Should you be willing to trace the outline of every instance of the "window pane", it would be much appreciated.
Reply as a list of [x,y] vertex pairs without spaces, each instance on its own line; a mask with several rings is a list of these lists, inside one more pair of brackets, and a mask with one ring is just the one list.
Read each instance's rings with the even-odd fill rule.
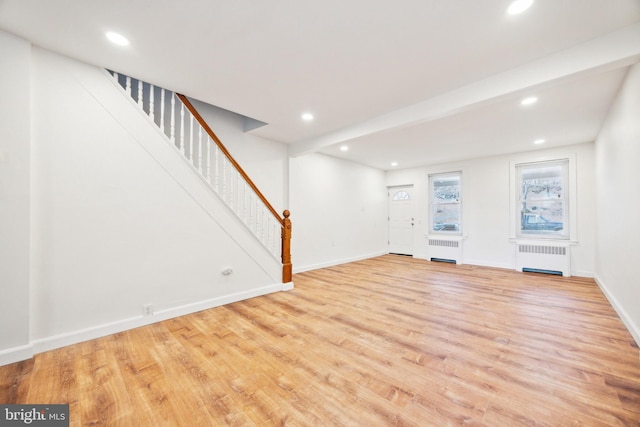
[[521,229],[523,233],[532,234],[536,234],[554,232],[558,232],[564,229],[563,203],[562,200],[549,201],[527,202],[523,203],[524,207],[522,211],[521,224]]
[[562,198],[563,190],[562,175],[562,165],[550,167],[529,168],[522,170],[522,200],[557,199]]
[[434,207],[433,218],[433,231],[459,231],[459,219],[461,213],[460,204],[442,204]]
[[433,199],[434,203],[444,203],[459,202],[460,198],[460,176],[450,177],[439,179],[435,179],[433,183]]

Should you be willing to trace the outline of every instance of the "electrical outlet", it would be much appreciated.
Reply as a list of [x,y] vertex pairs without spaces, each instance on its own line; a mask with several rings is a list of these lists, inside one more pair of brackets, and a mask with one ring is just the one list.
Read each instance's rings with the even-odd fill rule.
[[154,313],[154,308],[152,304],[146,304],[144,305],[143,306],[143,316],[152,316]]

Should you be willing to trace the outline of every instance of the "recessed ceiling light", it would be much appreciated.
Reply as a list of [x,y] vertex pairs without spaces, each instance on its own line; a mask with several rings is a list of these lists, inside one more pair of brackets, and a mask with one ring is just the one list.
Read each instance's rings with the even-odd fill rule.
[[341,151],[345,152],[349,150],[349,147],[345,145],[344,145],[340,147],[340,151]]
[[391,165],[393,167],[398,166],[398,163],[396,162],[391,162],[390,166]]
[[127,38],[120,34],[115,32],[107,32],[106,35],[107,39],[113,43],[120,46],[126,46],[130,44],[129,40]]
[[516,15],[521,13],[530,8],[534,1],[535,0],[514,0],[510,5],[507,10],[508,15]]
[[538,139],[534,141],[534,144],[538,145],[543,144],[547,141],[544,139]]
[[538,98],[534,96],[532,96],[530,97],[525,98],[521,101],[521,105],[526,106],[534,104],[538,101]]
[[301,117],[302,117],[302,120],[307,121],[312,121],[314,118],[313,114],[309,113],[303,113]]

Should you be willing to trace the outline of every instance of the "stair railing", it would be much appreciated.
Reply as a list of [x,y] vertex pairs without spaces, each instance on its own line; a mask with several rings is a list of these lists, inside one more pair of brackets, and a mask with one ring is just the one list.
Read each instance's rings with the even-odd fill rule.
[[150,84],[124,75],[109,71],[121,88],[156,125],[165,136],[167,140],[192,167],[195,171],[226,204],[274,257],[282,262],[282,282],[287,283],[292,282],[292,268],[290,248],[291,230],[290,212],[286,209],[281,217],[216,135],[186,96]]

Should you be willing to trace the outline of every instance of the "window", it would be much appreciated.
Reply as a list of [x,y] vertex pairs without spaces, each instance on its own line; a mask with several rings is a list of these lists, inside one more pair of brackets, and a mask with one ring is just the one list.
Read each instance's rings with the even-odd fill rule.
[[461,234],[462,207],[461,196],[461,172],[453,172],[449,173],[429,175],[430,201],[431,205],[430,226],[429,232],[440,233]]
[[516,232],[519,237],[552,237],[569,239],[569,205],[568,192],[569,188],[568,175],[568,167],[569,163],[566,159],[562,160],[534,163],[516,164],[517,193],[516,202]]
[[410,195],[408,192],[404,191],[397,191],[394,195],[392,199],[394,201],[406,201],[411,199]]

